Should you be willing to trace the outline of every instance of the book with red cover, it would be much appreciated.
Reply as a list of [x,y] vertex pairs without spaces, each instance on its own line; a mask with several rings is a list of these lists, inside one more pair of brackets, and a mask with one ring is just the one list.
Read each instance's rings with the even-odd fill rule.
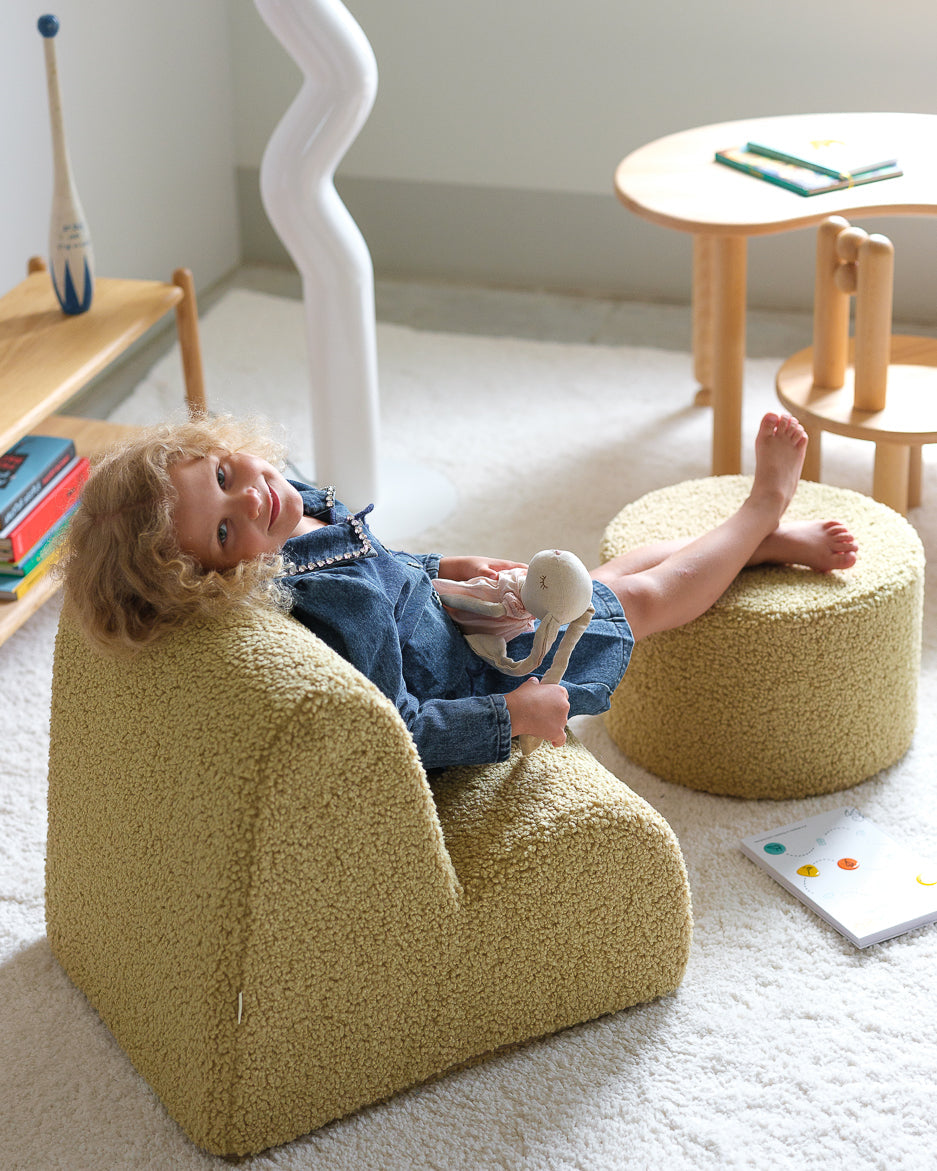
[[13,522],[0,532],[0,561],[15,561],[24,556],[61,517],[77,503],[82,488],[89,474],[90,466],[87,458],[77,457],[53,480],[25,513],[17,516]]

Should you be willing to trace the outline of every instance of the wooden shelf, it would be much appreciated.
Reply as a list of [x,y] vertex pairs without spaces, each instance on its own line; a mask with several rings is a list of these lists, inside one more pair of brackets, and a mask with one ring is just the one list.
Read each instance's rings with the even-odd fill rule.
[[4,642],[56,593],[59,587],[57,580],[48,573],[42,580],[35,585],[20,599],[0,604],[0,645]]
[[[76,393],[170,311],[175,310],[185,379],[187,404],[191,413],[204,411],[205,403],[195,295],[191,274],[185,269],[175,270],[172,283],[106,278],[96,280],[92,306],[86,313],[69,317],[61,312],[43,261],[33,258],[27,279],[0,299],[0,451],[5,451],[29,432],[73,437],[79,454],[91,457],[134,429],[104,421],[56,414]],[[58,581],[50,574],[17,601],[0,604],[0,645],[58,590]]]

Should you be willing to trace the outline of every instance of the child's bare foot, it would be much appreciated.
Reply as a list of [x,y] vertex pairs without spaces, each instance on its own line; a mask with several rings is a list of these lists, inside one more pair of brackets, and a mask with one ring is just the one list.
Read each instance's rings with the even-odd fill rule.
[[795,493],[806,453],[807,435],[798,420],[787,414],[768,413],[762,419],[755,441],[756,462],[751,497],[753,501],[775,504],[779,507],[778,518],[783,515]]
[[808,520],[784,522],[762,543],[750,561],[749,565],[770,564],[802,565],[820,572],[849,568],[856,563],[858,545],[846,526],[837,521]]

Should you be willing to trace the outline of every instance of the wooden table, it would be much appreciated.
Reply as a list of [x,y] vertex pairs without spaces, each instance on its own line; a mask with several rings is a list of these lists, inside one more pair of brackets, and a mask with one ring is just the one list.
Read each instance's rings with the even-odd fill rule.
[[[717,475],[740,472],[748,237],[780,233],[817,224],[830,215],[937,214],[937,115],[889,113],[844,113],[774,117],[714,124],[667,136],[635,150],[620,163],[615,172],[615,191],[623,204],[642,218],[694,235],[693,306],[694,371],[702,389],[696,401],[713,403],[712,472]],[[797,136],[861,141],[866,138],[889,143],[905,173],[902,177],[806,198],[713,162],[715,150],[744,145],[747,139]]]

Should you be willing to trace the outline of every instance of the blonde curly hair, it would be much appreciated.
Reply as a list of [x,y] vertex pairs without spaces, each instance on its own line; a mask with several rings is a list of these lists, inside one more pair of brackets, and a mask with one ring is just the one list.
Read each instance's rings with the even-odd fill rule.
[[137,431],[125,442],[97,456],[64,542],[57,571],[62,578],[66,598],[88,639],[102,652],[117,653],[135,650],[196,618],[206,618],[232,609],[262,606],[283,610],[289,609],[289,593],[278,580],[283,560],[278,556],[263,556],[222,572],[206,569],[179,547],[172,514],[178,498],[169,471],[178,460],[205,457],[217,450],[232,452],[246,449],[283,469],[283,450],[260,421],[220,415],[164,424]]

